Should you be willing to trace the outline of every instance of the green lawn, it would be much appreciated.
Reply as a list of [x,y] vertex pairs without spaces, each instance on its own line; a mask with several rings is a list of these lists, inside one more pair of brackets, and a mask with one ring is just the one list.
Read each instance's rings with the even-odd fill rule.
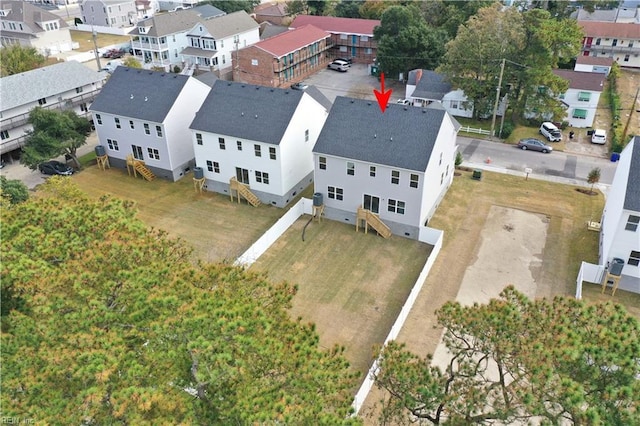
[[[72,30],[70,32],[73,43],[76,42],[80,45],[78,50],[81,52],[85,52],[94,50],[94,44],[92,34],[91,32]],[[96,42],[99,49],[110,45],[119,44],[130,42],[131,38],[130,36],[123,36],[119,35],[98,33],[96,37]]]

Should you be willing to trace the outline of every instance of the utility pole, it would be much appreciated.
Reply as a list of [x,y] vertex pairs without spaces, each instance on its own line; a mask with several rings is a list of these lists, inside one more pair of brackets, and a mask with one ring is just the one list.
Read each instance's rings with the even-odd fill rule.
[[501,86],[506,59],[502,58],[501,69],[499,77],[499,81],[496,90],[496,96],[493,113],[491,129],[491,138],[493,138],[495,134],[495,128],[497,111],[499,103],[501,90]]
[[95,57],[98,70],[96,71],[100,71],[102,69],[100,61],[98,48],[97,43],[97,33],[93,26],[93,22],[92,24],[92,36],[93,40]]
[[636,104],[638,100],[640,92],[640,86],[639,86],[636,92],[635,97],[631,106],[631,107],[628,118],[623,131],[622,139],[619,143],[624,144],[624,141],[627,135],[628,128],[633,114],[636,109]]

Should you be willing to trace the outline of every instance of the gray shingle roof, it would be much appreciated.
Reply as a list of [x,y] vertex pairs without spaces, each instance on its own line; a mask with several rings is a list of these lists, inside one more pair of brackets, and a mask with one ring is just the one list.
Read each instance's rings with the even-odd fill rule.
[[0,83],[0,101],[1,109],[5,111],[21,105],[25,105],[46,97],[57,95],[82,86],[102,81],[106,78],[106,72],[97,72],[75,61],[68,61],[1,78]]
[[5,17],[0,17],[0,21],[24,23],[25,31],[35,34],[46,31],[38,23],[45,21],[57,21],[60,29],[68,28],[68,24],[58,16],[31,3],[23,1],[0,1],[0,8],[5,9],[11,9],[11,12]]
[[265,142],[275,145],[279,144],[303,95],[304,91],[274,88],[217,80],[190,127],[192,130],[221,134],[239,138]]
[[430,157],[446,112],[441,109],[420,108],[395,104],[389,104],[383,114],[376,101],[361,100],[338,96],[335,101],[313,151],[320,154],[324,154],[422,172],[426,169]]
[[225,12],[209,4],[204,4],[193,7],[193,10],[197,11],[201,16],[202,18],[206,19],[218,16],[225,15]]
[[243,10],[209,19],[203,22],[204,25],[212,36],[216,39],[224,38],[260,27],[259,24],[254,20]]
[[631,161],[624,204],[624,209],[640,212],[640,136],[634,136],[633,151],[631,154]]
[[316,87],[311,85],[306,89],[306,93],[323,106],[327,111],[327,112],[331,109],[332,105],[331,101]]
[[128,34],[133,35],[140,35],[138,28],[141,26],[150,28],[145,35],[156,37],[169,35],[183,32],[191,30],[195,25],[203,19],[197,11],[192,9],[182,10],[173,12],[158,14],[139,22],[136,27]]
[[183,75],[154,71],[137,69],[120,66],[113,73],[90,108],[91,111],[100,112],[159,123],[163,122],[190,77]]
[[415,77],[421,76],[417,82],[415,90],[411,96],[417,98],[437,100],[442,100],[444,96],[452,90],[452,85],[445,81],[445,77],[443,75],[430,70],[417,70]]

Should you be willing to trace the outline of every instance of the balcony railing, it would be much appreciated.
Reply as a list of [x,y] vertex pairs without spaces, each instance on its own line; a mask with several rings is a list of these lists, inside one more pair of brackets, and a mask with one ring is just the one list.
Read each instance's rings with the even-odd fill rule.
[[155,51],[160,51],[168,49],[168,43],[155,43],[136,41],[132,41],[130,46],[134,49],[143,49]]

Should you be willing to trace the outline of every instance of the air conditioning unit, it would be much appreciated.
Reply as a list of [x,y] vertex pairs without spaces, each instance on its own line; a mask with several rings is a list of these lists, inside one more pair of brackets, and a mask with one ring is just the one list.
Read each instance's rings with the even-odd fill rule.
[[624,266],[624,260],[619,258],[613,258],[609,264],[609,272],[611,275],[620,276],[622,272],[622,270]]

